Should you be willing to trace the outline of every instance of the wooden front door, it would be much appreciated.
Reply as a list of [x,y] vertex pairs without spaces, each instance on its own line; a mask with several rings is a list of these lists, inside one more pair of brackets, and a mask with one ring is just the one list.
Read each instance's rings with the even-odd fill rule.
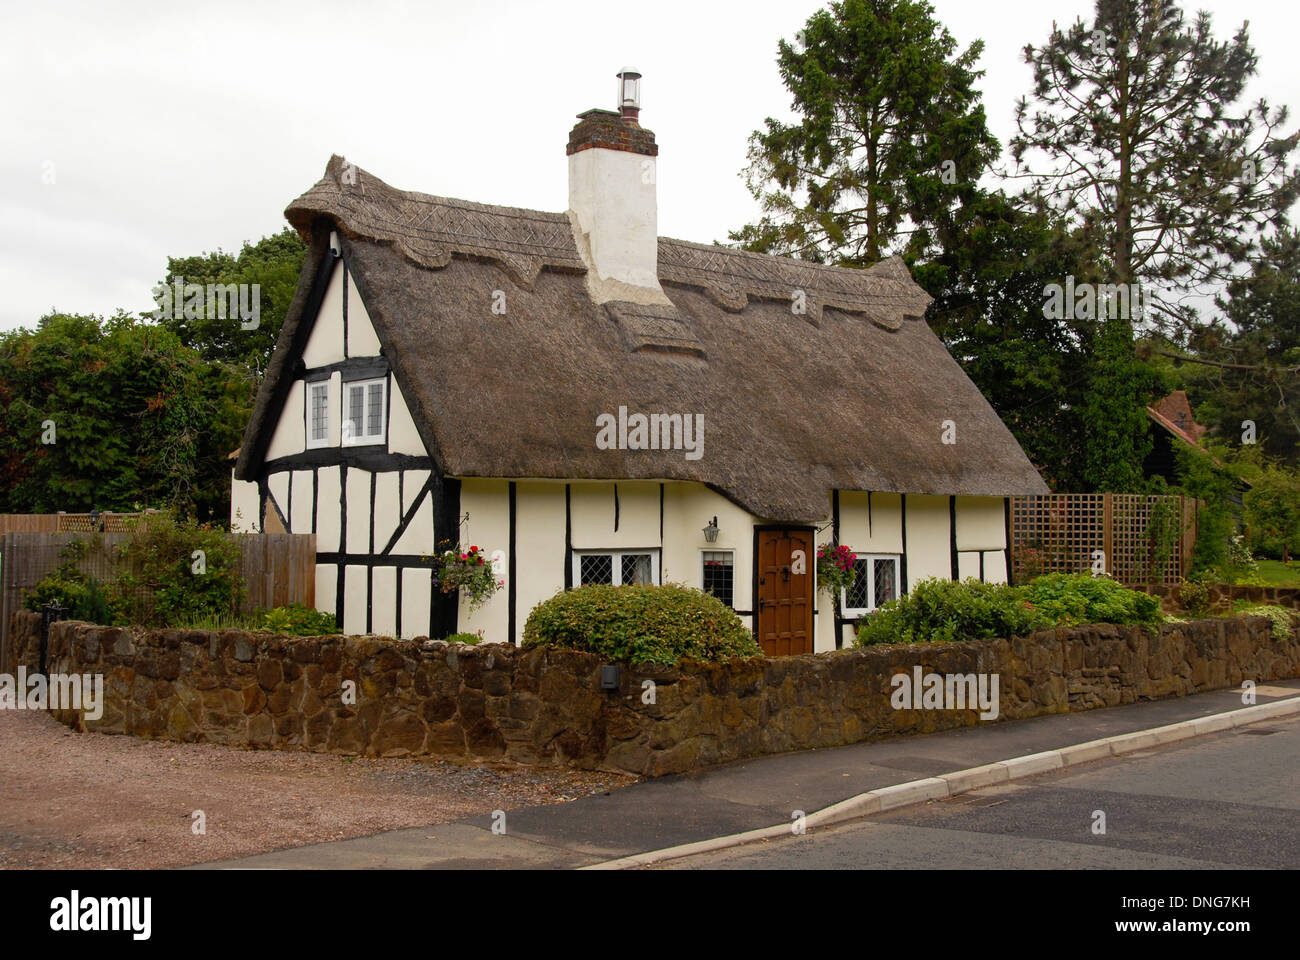
[[813,652],[813,572],[815,564],[814,530],[801,528],[764,529],[756,530],[757,598],[757,627],[759,643],[765,656],[779,656]]

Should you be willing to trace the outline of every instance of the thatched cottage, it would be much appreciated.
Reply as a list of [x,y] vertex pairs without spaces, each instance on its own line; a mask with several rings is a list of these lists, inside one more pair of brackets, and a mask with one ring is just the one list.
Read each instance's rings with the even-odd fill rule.
[[[620,74],[620,111],[588,110],[569,134],[569,207],[563,214],[494,206],[399,190],[335,156],[320,181],[285,211],[311,248],[234,470],[232,520],[238,529],[317,534],[317,607],[335,614],[345,632],[443,636],[457,629],[518,641],[531,608],[558,591],[589,582],[680,582],[712,591],[751,624],[770,655],[832,649],[849,639],[853,619],[926,577],[1007,578],[1008,497],[1048,491],[1010,433],[922,318],[929,300],[897,258],[864,270],[837,268],[657,236],[655,136],[638,124],[637,77]],[[434,553],[445,540],[494,554],[503,588],[477,610],[436,588]],[[857,551],[856,580],[834,602],[815,584],[815,549],[834,540]]]

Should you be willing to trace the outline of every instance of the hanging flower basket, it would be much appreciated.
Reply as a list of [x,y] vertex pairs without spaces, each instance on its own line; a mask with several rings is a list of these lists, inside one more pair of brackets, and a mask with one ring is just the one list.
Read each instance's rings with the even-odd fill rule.
[[500,588],[504,586],[504,581],[497,578],[490,560],[476,544],[466,548],[458,544],[440,554],[435,572],[438,588],[445,594],[459,591],[468,600],[471,611],[478,608]]
[[848,545],[838,545],[831,543],[818,547],[816,568],[817,572],[818,589],[825,592],[833,598],[838,597],[840,590],[848,588],[853,582],[855,577],[854,566],[857,556]]

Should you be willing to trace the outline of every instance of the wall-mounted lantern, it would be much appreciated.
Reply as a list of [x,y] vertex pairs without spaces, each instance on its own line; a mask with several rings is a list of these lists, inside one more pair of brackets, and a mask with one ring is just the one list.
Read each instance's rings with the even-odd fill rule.
[[718,519],[715,515],[710,522],[703,530],[706,542],[713,543],[717,541],[719,533]]

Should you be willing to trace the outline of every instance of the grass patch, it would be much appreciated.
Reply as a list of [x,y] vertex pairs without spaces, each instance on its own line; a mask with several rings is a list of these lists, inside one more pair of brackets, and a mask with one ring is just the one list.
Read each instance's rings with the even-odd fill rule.
[[1260,558],[1257,562],[1259,575],[1266,586],[1300,588],[1300,561],[1293,561],[1288,564],[1284,564],[1280,561]]

